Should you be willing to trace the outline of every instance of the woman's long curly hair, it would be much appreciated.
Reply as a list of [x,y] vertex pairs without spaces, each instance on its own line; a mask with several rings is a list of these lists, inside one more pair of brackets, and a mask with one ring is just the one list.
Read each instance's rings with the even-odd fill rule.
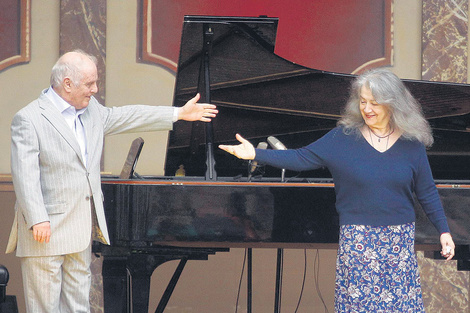
[[355,134],[360,135],[360,130],[365,124],[360,109],[360,98],[361,88],[364,86],[370,90],[376,102],[387,107],[390,113],[390,123],[392,128],[401,132],[403,138],[410,140],[418,140],[427,147],[432,146],[433,142],[432,132],[429,124],[425,118],[420,105],[417,101],[411,94],[402,81],[394,74],[388,70],[381,68],[376,68],[364,73],[356,78],[351,85],[350,96],[347,102],[342,116],[337,125],[343,126],[344,132],[348,134]]

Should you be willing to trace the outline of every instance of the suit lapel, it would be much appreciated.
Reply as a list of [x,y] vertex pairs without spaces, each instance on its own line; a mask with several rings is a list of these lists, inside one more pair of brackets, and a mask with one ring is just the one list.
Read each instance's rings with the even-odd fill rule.
[[44,93],[39,97],[39,105],[42,110],[41,112],[44,117],[57,131],[71,147],[77,154],[81,161],[81,154],[79,144],[72,131],[59,111]]

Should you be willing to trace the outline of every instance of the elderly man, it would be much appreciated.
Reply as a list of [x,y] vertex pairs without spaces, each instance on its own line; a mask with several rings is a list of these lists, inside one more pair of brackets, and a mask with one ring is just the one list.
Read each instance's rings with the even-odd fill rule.
[[43,91],[39,98],[22,109],[14,116],[11,126],[11,169],[16,196],[15,218],[6,253],[16,250],[21,262],[27,312],[90,312],[89,293],[91,280],[90,267],[92,238],[109,245],[109,240],[104,213],[100,177],[100,164],[104,135],[141,131],[171,130],[173,122],[180,120],[209,122],[218,112],[213,104],[198,104],[199,95],[190,100],[181,108],[138,105],[132,105],[112,108],[101,106],[93,96],[97,91],[97,78],[96,58],[78,50],[62,55],[52,69],[51,87]]

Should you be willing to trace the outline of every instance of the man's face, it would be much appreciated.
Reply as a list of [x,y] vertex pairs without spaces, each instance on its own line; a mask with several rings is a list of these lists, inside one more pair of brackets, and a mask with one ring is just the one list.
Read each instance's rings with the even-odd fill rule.
[[65,83],[69,90],[68,97],[67,101],[78,110],[82,109],[87,107],[92,96],[98,91],[97,82],[98,76],[96,67],[93,62],[89,62],[91,63],[84,67],[82,74],[82,78],[77,87],[70,79],[66,79]]

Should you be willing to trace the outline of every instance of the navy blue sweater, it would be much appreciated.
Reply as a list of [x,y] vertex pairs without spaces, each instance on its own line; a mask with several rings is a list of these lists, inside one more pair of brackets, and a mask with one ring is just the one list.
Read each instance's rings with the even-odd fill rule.
[[256,160],[275,167],[298,171],[310,170],[325,167],[331,172],[335,184],[336,202],[336,208],[340,218],[340,225],[347,225],[351,224],[376,226],[405,224],[415,221],[414,202],[413,194],[416,194],[418,200],[429,218],[440,233],[450,232],[442,205],[431,172],[424,145],[417,141],[413,141],[400,138],[396,143],[383,153],[376,150],[362,137],[344,134],[341,127],[337,127],[318,140],[303,148],[287,150],[264,150],[256,149]]

